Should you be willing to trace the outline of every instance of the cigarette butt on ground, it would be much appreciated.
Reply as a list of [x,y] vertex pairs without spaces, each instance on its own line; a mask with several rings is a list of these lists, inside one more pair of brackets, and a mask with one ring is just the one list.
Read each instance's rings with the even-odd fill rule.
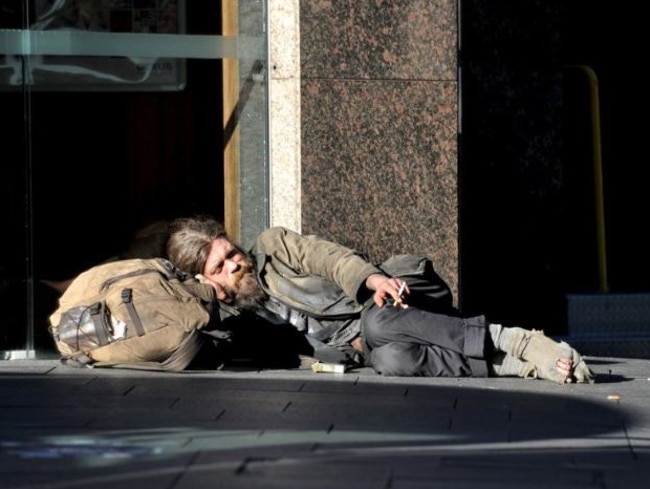
[[311,366],[314,373],[345,373],[345,365],[340,364],[328,363],[316,362]]

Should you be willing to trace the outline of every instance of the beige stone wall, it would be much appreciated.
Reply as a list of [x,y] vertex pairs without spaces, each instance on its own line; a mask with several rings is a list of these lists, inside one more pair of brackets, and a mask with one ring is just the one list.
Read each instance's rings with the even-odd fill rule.
[[299,4],[298,0],[269,1],[270,33],[270,141],[271,168],[270,217],[271,225],[281,225],[297,231],[301,231],[300,160],[300,43]]

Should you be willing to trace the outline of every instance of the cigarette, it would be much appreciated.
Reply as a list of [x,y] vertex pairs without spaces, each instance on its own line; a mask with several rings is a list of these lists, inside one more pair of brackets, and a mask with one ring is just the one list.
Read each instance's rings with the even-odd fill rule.
[[398,295],[400,299],[405,289],[406,283],[404,282],[402,282],[400,287],[398,291]]
[[404,309],[408,307],[407,305],[403,303],[402,295],[404,292],[406,286],[406,282],[402,282],[398,291],[398,296],[397,300],[394,301],[393,306],[394,307],[400,307]]

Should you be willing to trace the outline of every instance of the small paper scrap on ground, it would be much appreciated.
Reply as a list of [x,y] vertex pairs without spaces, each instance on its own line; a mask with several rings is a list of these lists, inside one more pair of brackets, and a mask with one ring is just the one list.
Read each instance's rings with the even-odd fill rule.
[[316,362],[311,366],[314,373],[345,373],[345,365],[339,364],[328,363]]
[[621,396],[617,395],[608,395],[607,398],[609,400],[620,400],[621,398]]

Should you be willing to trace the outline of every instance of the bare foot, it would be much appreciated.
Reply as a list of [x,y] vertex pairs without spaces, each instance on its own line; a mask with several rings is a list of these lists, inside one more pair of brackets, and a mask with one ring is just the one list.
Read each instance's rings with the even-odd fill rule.
[[556,372],[554,372],[550,375],[540,375],[539,378],[546,378],[561,383],[594,383],[594,374],[593,374],[577,351],[564,342],[561,342],[559,346],[568,348],[570,356],[566,357],[561,357],[556,360],[555,367]]
[[559,373],[563,377],[568,380],[572,377],[573,373],[573,369],[572,367],[571,360],[567,358],[558,358],[556,362],[556,369]]
[[520,343],[520,352],[521,358],[533,364],[536,368],[538,378],[549,380],[562,384],[576,382],[580,383],[593,382],[593,374],[577,351],[565,342],[557,342],[544,335],[543,331],[523,331],[524,340]]
[[560,342],[561,347],[569,348],[571,356],[569,360],[567,357],[566,361],[570,362],[571,368],[571,374],[567,382],[588,383],[595,383],[595,376],[579,353],[575,349],[570,347],[566,342]]

